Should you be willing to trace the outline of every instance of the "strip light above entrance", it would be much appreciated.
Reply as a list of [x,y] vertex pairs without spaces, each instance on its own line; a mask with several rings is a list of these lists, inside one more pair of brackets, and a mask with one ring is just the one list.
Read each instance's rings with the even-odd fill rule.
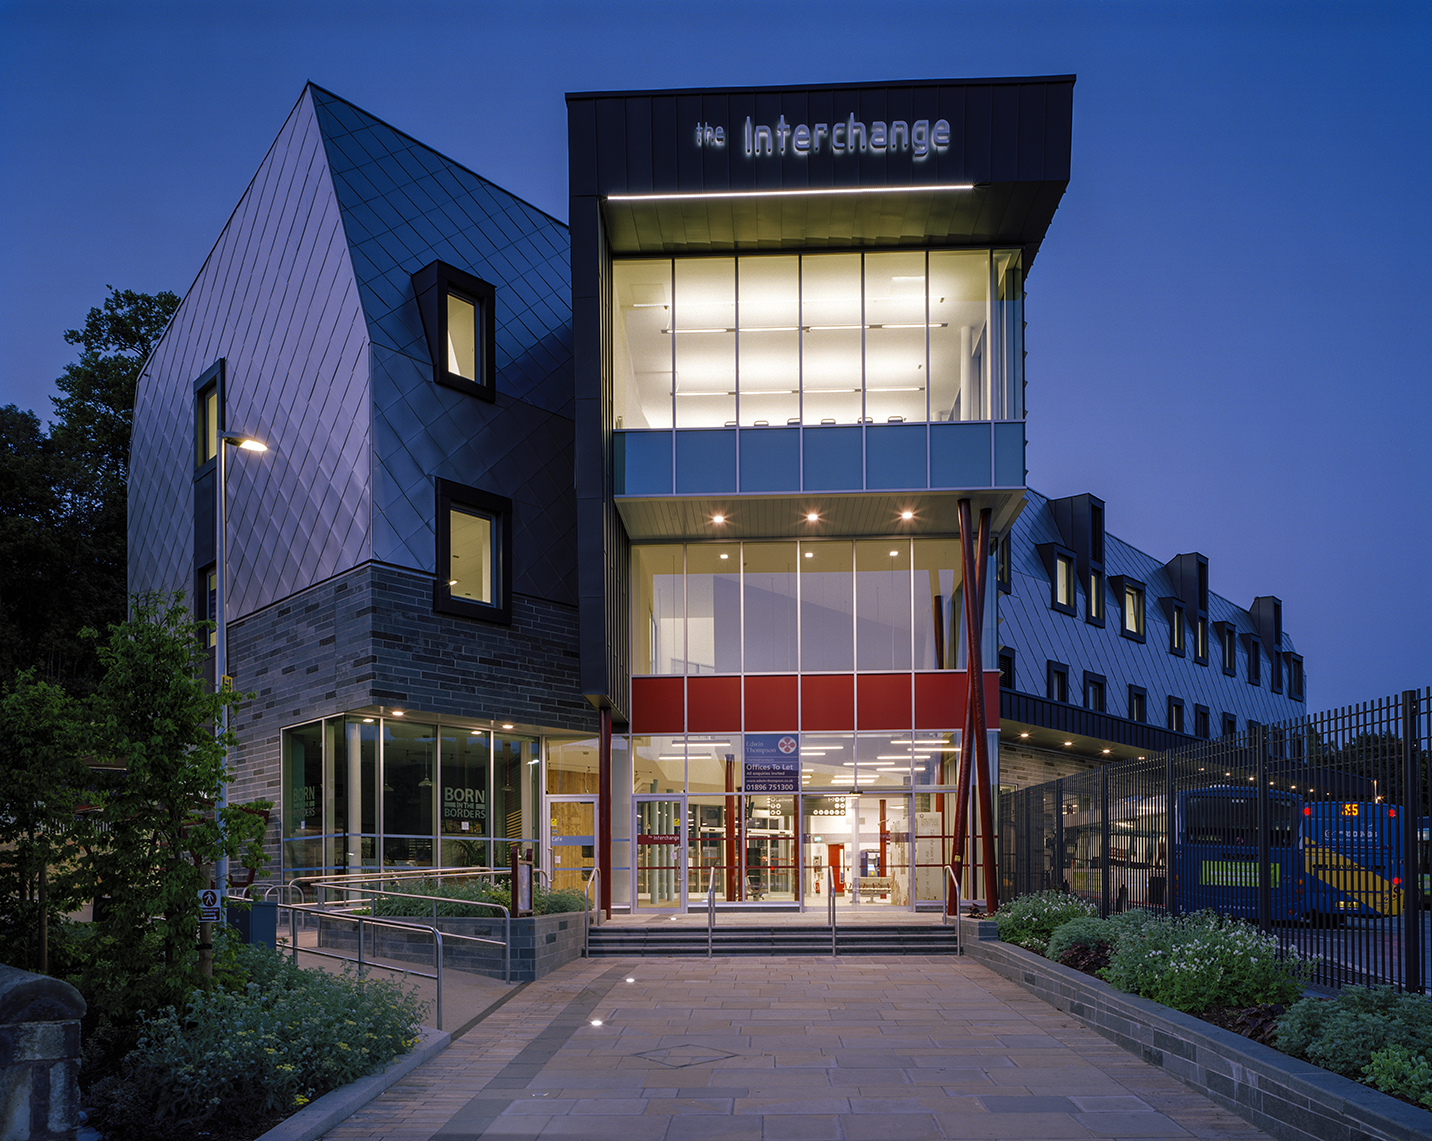
[[976,188],[973,183],[884,187],[846,187],[694,192],[623,195],[608,195],[605,200],[612,202],[688,201],[764,197],[803,197],[863,194],[902,194],[928,192],[970,191]]

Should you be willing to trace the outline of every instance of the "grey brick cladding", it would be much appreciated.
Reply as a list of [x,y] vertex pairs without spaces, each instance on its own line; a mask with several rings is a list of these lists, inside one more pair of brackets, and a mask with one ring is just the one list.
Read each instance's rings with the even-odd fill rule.
[[[432,715],[513,722],[525,731],[553,734],[594,734],[597,716],[578,688],[577,607],[514,593],[512,626],[500,626],[432,612],[432,578],[389,566],[369,563],[311,587],[229,624],[230,668],[236,687],[257,697],[235,707],[230,720],[239,742],[231,757],[230,801],[279,800],[281,784],[281,733],[285,727],[374,705],[402,707],[411,718]],[[274,812],[267,840],[272,872],[277,868],[278,814]]]

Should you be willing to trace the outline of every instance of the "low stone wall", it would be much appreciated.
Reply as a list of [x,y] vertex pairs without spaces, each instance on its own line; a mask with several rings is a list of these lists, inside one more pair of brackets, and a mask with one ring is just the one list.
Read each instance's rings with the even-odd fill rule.
[[1101,980],[1066,967],[1018,947],[999,941],[993,922],[962,920],[966,954],[1174,1077],[1281,1141],[1432,1141],[1432,1114],[1328,1071],[1149,1000],[1115,990]]
[[[583,954],[584,917],[581,912],[514,918],[511,922],[511,982],[536,981]],[[364,956],[408,962],[429,970],[433,962],[433,938],[424,930],[404,931],[389,927],[371,926],[364,924]],[[501,946],[474,943],[461,939],[444,940],[445,967],[500,979],[504,977],[504,952]],[[319,947],[352,956],[357,954],[357,921],[326,917],[319,920]],[[442,933],[503,940],[504,922],[499,918],[439,918],[435,925]],[[431,919],[412,918],[412,923],[434,926]]]
[[8,1141],[73,1141],[78,1127],[79,1103],[77,1082],[80,1047],[80,1021],[87,1007],[76,989],[60,980],[0,965],[0,1135]]

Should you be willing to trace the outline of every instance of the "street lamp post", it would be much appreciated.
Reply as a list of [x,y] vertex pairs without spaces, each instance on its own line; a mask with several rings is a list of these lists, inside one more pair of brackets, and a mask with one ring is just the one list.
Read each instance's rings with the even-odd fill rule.
[[[255,437],[244,433],[222,431],[217,434],[220,442],[217,458],[216,566],[215,611],[216,622],[215,669],[216,691],[222,691],[227,683],[227,615],[226,611],[227,543],[226,445],[257,453],[268,451],[267,446]],[[226,895],[229,879],[228,856],[221,852],[217,870],[217,884],[221,899]],[[216,808],[216,819],[223,839],[223,826],[217,815],[227,804],[228,782],[226,777],[221,781]],[[221,736],[228,731],[228,708],[225,704],[220,710],[218,731]],[[224,768],[227,774],[227,755]]]

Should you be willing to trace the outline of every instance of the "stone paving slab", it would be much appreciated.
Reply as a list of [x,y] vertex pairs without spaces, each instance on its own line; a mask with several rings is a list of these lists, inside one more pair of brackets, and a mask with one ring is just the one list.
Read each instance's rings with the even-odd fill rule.
[[587,1141],[1071,1141],[1192,1141],[1263,1141],[1267,1136],[979,964],[953,957],[908,957],[879,961],[756,958],[580,960],[529,986],[434,1058],[326,1135],[334,1141],[544,1141],[565,1137]]

